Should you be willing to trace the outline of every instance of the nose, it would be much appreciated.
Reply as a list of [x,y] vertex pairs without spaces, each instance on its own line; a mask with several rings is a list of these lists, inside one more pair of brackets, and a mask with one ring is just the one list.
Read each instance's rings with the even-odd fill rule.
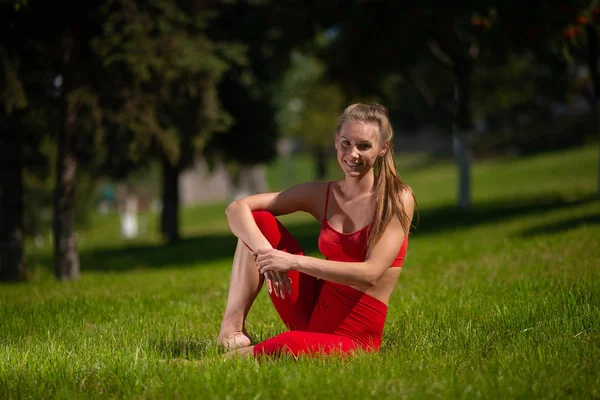
[[350,154],[353,159],[357,159],[359,158],[359,154],[358,150],[356,146],[353,146],[351,150]]

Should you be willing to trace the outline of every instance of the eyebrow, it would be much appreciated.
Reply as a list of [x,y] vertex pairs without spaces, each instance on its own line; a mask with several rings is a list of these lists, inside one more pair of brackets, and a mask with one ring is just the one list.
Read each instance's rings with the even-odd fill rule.
[[[364,140],[357,143],[361,144],[373,144],[373,142],[369,140]],[[351,141],[352,140],[344,135],[341,135],[341,138]]]

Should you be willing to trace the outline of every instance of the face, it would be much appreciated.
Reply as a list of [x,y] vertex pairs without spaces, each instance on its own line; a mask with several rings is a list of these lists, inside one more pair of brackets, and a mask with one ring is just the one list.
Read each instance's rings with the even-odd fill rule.
[[366,123],[348,122],[341,127],[340,132],[336,135],[335,144],[338,161],[346,176],[350,176],[359,177],[371,171],[378,156],[383,155],[388,147],[382,145],[380,135],[375,125]]

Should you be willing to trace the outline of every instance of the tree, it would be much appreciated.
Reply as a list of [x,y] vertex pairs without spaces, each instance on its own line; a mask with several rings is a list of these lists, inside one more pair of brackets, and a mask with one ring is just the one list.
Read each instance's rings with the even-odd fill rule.
[[179,238],[179,176],[182,169],[190,165],[198,152],[202,150],[211,133],[225,129],[230,123],[229,117],[223,110],[217,96],[216,85],[231,62],[241,62],[241,48],[237,44],[212,42],[204,33],[211,20],[210,12],[201,2],[193,1],[172,2],[163,0],[140,2],[133,0],[114,0],[107,3],[103,10],[103,33],[93,41],[94,48],[102,60],[105,71],[111,79],[111,84],[105,86],[100,99],[107,123],[113,132],[103,170],[109,170],[113,176],[124,176],[133,167],[142,165],[152,159],[158,159],[162,167],[162,202],[161,231],[169,243]]
[[[586,35],[588,51],[588,66],[592,83],[593,102],[593,111],[595,115],[597,135],[600,135],[600,73],[598,70],[598,59],[600,56],[600,46],[599,33],[598,28],[594,25],[590,24],[586,26]],[[599,156],[598,169],[598,180],[597,195],[600,196],[600,158]],[[597,13],[597,7],[594,10],[595,16]],[[599,155],[600,153],[600,146],[599,148]]]
[[297,51],[292,53],[291,65],[285,75],[278,94],[278,102],[280,103],[278,117],[279,129],[286,134],[303,139],[310,148],[315,164],[316,180],[324,180],[327,175],[328,151],[332,146],[336,119],[344,109],[344,100],[343,95],[339,87],[324,80],[324,73],[325,67],[316,57],[307,55]]
[[362,93],[385,95],[384,84],[390,75],[396,74],[413,84],[429,103],[436,104],[413,74],[414,68],[427,53],[452,74],[454,83],[453,94],[453,145],[459,171],[458,204],[464,208],[470,204],[470,161],[468,141],[473,125],[473,92],[476,67],[482,62],[503,63],[510,53],[532,49],[530,38],[538,34],[544,36],[553,35],[562,30],[570,14],[560,11],[560,2],[542,3],[534,7],[523,7],[516,3],[474,2],[444,4],[425,2],[414,4],[365,1],[343,10],[334,31],[337,37],[330,48],[327,57],[331,77],[340,83],[351,98]]
[[[191,152],[200,144],[198,138],[223,121],[214,88],[214,81],[226,66],[222,58],[216,57],[213,44],[199,35],[206,21],[198,12],[202,10],[201,4],[193,1],[179,3],[157,0],[148,4],[125,0],[105,3],[64,1],[59,4],[31,1],[9,14],[11,47],[20,66],[19,76],[28,99],[35,99],[50,116],[49,134],[56,132],[58,150],[54,204],[55,269],[57,279],[74,279],[80,274],[74,227],[76,170],[82,165],[98,174],[117,172],[124,174],[153,157],[162,157],[168,189],[177,184],[177,163],[187,158],[180,153]],[[176,223],[164,228],[172,239],[179,235]],[[165,209],[176,208],[177,204],[167,200]],[[177,199],[177,189],[164,191]],[[117,165],[111,165],[110,160],[122,161]],[[165,211],[170,217],[178,213]],[[54,21],[50,27],[45,21]]]
[[[234,175],[239,175],[240,170],[273,160],[276,155],[276,144],[280,133],[276,121],[277,103],[275,99],[278,88],[283,76],[290,64],[290,54],[295,49],[300,49],[311,45],[315,36],[333,17],[331,5],[327,2],[285,4],[275,1],[254,2],[235,1],[231,2],[221,2],[218,8],[218,21],[211,30],[211,35],[215,40],[243,43],[247,50],[248,63],[229,70],[219,87],[220,98],[224,106],[233,118],[233,123],[229,129],[222,134],[215,135],[206,148],[205,155],[213,163],[219,160],[225,161]],[[229,29],[221,29],[224,25]]]
[[[596,133],[600,136],[600,70],[598,72],[600,52],[600,42],[598,24],[599,23],[600,7],[597,1],[592,1],[590,5],[586,8],[579,9],[577,15],[569,26],[565,27],[563,34],[564,38],[570,41],[572,46],[575,47],[574,52],[582,55],[587,65],[590,76],[590,88],[588,97],[593,111],[596,124]],[[600,159],[599,157],[598,170],[598,180],[597,195],[600,196]]]
[[23,188],[23,173],[25,166],[25,157],[24,150],[26,138],[25,122],[28,112],[28,100],[20,74],[19,46],[16,40],[17,36],[11,18],[18,9],[19,2],[7,2],[0,5],[1,23],[2,28],[0,43],[0,103],[1,107],[0,114],[0,281],[18,281],[26,279],[27,275],[24,247],[24,239],[25,235],[23,221],[24,209]]
[[[53,114],[50,119],[57,122],[44,127],[50,134],[56,132],[62,145],[62,159],[58,163],[54,228],[56,276],[60,279],[76,278],[79,273],[78,257],[75,245],[72,214],[69,208],[73,201],[72,190],[76,168],[72,155],[74,151],[72,144],[74,133],[73,128],[79,108],[87,100],[80,80],[72,77],[80,77],[85,69],[75,58],[81,55],[77,51],[72,54],[73,47],[80,49],[73,42],[72,28],[81,23],[87,28],[76,39],[84,41],[91,25],[85,23],[85,18],[73,19],[58,10],[58,6],[35,2],[16,1],[3,4],[6,20],[4,25],[3,49],[8,87],[4,97],[7,115],[14,109],[15,99],[23,111],[13,118],[7,118],[8,124],[5,134],[12,136],[5,150],[11,152],[12,167],[6,169],[9,183],[15,190],[5,191],[15,198],[3,205],[1,213],[12,216],[7,226],[11,229],[17,226],[20,231],[18,240],[22,242],[23,203],[22,199],[24,158],[22,149],[36,140],[24,140],[34,132],[39,140],[40,126],[30,122],[44,114]],[[57,25],[49,27],[42,23],[47,20],[57,21]],[[83,11],[74,6],[74,13]],[[77,69],[72,66],[73,62],[77,63]],[[48,113],[39,113],[46,109]]]
[[22,177],[24,165],[23,158],[23,138],[19,132],[23,110],[26,106],[26,99],[22,88],[15,74],[14,67],[4,48],[0,50],[0,55],[2,64],[0,68],[0,86],[2,110],[0,110],[0,281],[17,281],[26,279],[26,265],[24,251],[23,206],[23,184]]

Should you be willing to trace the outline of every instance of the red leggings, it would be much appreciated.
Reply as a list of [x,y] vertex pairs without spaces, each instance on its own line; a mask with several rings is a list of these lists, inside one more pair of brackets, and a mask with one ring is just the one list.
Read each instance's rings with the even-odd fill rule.
[[[254,354],[257,358],[263,355],[276,356],[285,353],[297,356],[303,354],[329,354],[334,352],[349,353],[357,349],[375,351],[379,349],[388,306],[380,301],[358,290],[348,286],[318,279],[297,271],[289,271],[288,276],[291,280],[291,295],[286,295],[285,299],[275,296],[274,292],[270,295],[273,303],[282,320],[290,330],[257,344],[254,348]],[[252,213],[260,230],[274,248],[294,254],[305,255],[297,241],[271,213],[264,211],[256,211]]]

